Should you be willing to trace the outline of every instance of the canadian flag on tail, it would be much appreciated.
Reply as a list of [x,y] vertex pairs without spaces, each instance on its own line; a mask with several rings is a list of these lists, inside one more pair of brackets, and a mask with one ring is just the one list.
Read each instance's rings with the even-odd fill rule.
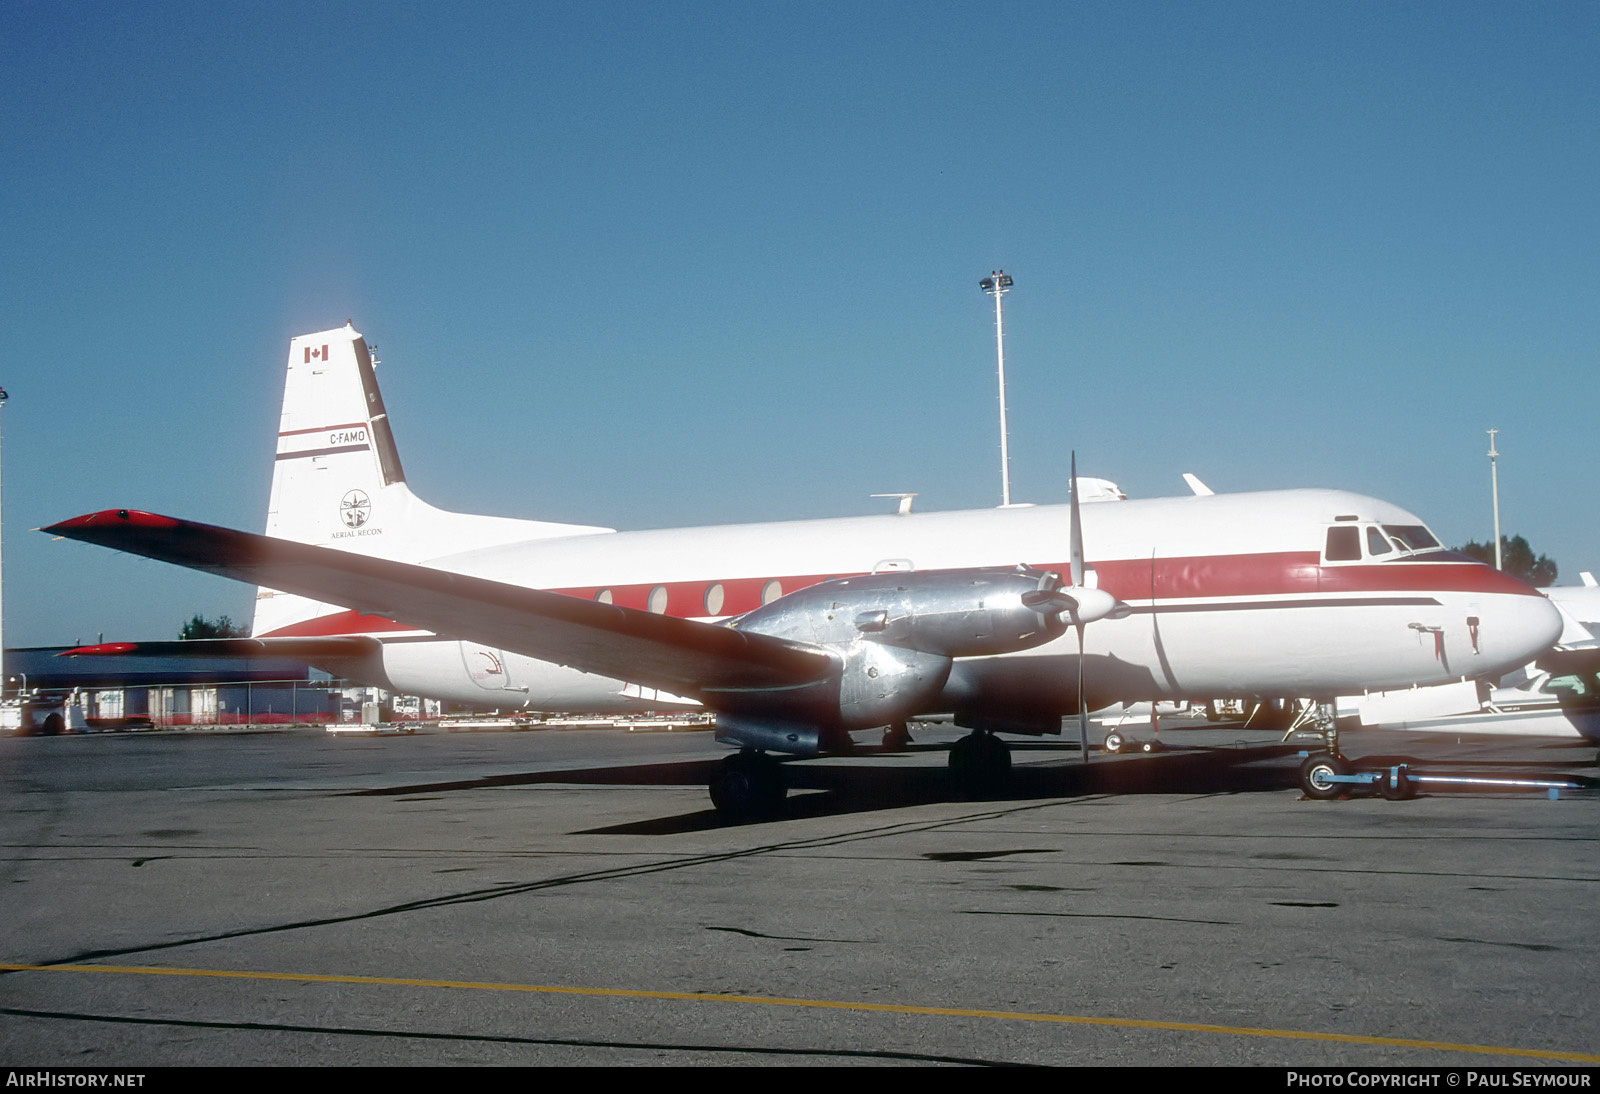
[[304,352],[304,363],[308,364],[315,360],[320,360],[326,362],[328,358],[328,346],[324,345],[319,348],[305,347]]

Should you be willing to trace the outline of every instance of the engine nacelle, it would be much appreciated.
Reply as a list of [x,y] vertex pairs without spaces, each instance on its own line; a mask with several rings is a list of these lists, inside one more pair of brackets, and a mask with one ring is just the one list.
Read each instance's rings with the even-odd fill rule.
[[887,573],[831,580],[796,591],[730,622],[733,627],[838,649],[862,640],[949,657],[993,655],[1034,648],[1066,633],[1066,625],[1055,611],[1036,609],[1023,602],[1026,595],[1061,588],[1058,574],[1019,566]]
[[841,663],[834,728],[848,730],[891,724],[926,711],[942,690],[954,658],[1000,654],[1036,647],[1064,634],[1067,628],[1055,609],[1029,607],[1028,595],[1060,588],[1059,575],[1020,566],[1016,567],[890,573],[830,580],[792,593],[731,622],[731,626],[823,647],[837,654]]
[[776,718],[718,714],[715,724],[715,739],[720,743],[805,756],[816,755],[822,748],[821,733],[816,725]]

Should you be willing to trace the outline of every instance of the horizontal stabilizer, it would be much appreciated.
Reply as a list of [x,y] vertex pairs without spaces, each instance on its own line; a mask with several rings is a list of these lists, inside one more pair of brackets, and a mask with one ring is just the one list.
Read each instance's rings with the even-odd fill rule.
[[67,520],[42,531],[355,609],[449,638],[470,640],[549,662],[694,697],[715,706],[715,693],[790,689],[824,681],[836,673],[834,657],[819,648],[769,636],[384,559],[374,558],[133,510],[108,510]]

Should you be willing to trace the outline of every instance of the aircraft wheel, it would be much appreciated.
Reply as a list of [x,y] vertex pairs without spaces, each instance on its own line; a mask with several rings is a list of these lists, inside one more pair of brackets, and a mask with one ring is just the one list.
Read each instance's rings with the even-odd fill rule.
[[1144,753],[1154,753],[1160,749],[1160,745],[1154,741],[1144,741],[1139,745],[1139,750]]
[[1301,786],[1306,797],[1316,800],[1332,800],[1345,792],[1345,784],[1332,781],[1329,776],[1347,774],[1347,764],[1341,758],[1326,754],[1309,756],[1301,765],[1299,775]]
[[951,750],[949,758],[949,769],[957,793],[964,797],[977,798],[997,796],[1004,792],[1010,779],[1011,759],[1009,746],[991,734],[983,732],[975,732],[958,740]]
[[906,723],[902,722],[889,725],[883,733],[882,744],[885,750],[892,751],[904,751],[913,740]]
[[781,766],[764,753],[750,752],[728,757],[710,781],[709,792],[714,806],[725,818],[735,821],[745,821],[770,816],[778,812],[786,796],[787,786]]
[[1391,773],[1386,773],[1386,777],[1379,783],[1379,791],[1382,797],[1390,801],[1397,801],[1408,800],[1416,795],[1416,787],[1409,779],[1406,771],[1399,770]]
[[1107,735],[1104,741],[1104,751],[1114,754],[1118,753],[1126,746],[1127,742],[1121,733],[1117,732],[1112,732]]

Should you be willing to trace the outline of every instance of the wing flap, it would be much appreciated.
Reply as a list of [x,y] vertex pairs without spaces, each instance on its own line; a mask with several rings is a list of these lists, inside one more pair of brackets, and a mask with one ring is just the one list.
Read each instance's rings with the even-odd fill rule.
[[45,532],[336,604],[450,638],[466,639],[557,664],[699,698],[717,693],[791,689],[821,682],[835,673],[835,660],[824,650],[774,637],[531,589],[431,568],[353,554],[134,510],[108,510],[77,517],[41,530]]

